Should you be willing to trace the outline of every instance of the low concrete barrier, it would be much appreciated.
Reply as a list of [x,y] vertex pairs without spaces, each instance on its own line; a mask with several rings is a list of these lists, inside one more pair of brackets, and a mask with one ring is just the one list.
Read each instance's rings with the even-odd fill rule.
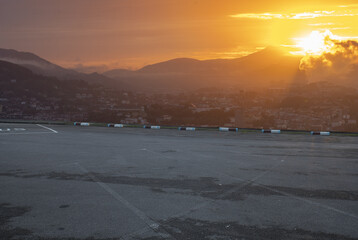
[[194,127],[179,127],[178,130],[189,131],[194,131],[197,129]]
[[268,130],[262,129],[262,133],[266,133],[279,134],[281,133],[281,130]]
[[223,127],[219,127],[219,131],[224,131],[228,132],[229,131],[233,131],[238,132],[239,129],[237,128],[233,128]]
[[311,135],[315,135],[328,136],[330,135],[330,132],[323,132],[311,131]]
[[107,126],[109,127],[122,128],[125,126],[122,124],[108,124]]
[[90,126],[90,123],[84,122],[74,122],[74,125],[77,126]]
[[152,126],[144,125],[143,128],[148,129],[160,129],[160,126]]
[[[135,127],[139,128],[143,127],[145,129],[156,129],[158,130],[162,128],[161,126],[151,125],[130,125],[118,124],[110,123],[105,125],[105,126],[110,127],[120,128],[129,127]],[[180,131],[195,131],[198,129],[195,127],[180,127],[168,126],[164,126],[163,129],[177,129]],[[307,133],[309,133],[312,135],[330,136],[331,132],[325,131],[311,131]],[[221,127],[219,127],[218,130],[224,132],[239,132],[239,128]],[[262,133],[280,134],[282,130],[274,129],[261,129]],[[92,124],[87,122],[74,122],[72,123],[76,126],[89,126],[91,125],[96,126],[96,124]],[[284,132],[298,132],[298,130],[284,130]],[[203,127],[199,129],[213,129],[215,128],[207,128]],[[299,132],[303,133],[308,131],[306,131],[300,130]],[[252,130],[256,131],[260,129],[250,129],[248,130]],[[244,131],[248,129],[246,129],[240,129]],[[334,133],[340,133],[338,132],[333,132]],[[2,131],[4,131],[3,128]]]

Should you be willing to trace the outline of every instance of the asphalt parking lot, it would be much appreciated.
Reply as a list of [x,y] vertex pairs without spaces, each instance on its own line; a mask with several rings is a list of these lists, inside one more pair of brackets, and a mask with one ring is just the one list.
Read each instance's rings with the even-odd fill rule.
[[192,131],[91,127],[0,123],[0,239],[198,239],[358,239],[358,137],[340,136],[314,136],[299,134],[280,134]]

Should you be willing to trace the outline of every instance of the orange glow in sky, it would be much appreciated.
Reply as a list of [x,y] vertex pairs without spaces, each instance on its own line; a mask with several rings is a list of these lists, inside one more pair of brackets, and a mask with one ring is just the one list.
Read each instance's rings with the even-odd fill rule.
[[299,1],[275,0],[270,1],[262,0],[224,0],[220,1],[210,0],[133,0],[129,1],[121,0],[51,0],[24,0],[12,1],[0,0],[0,47],[32,52],[66,67],[96,65],[106,67],[138,68],[144,65],[164,60],[181,57],[188,57],[200,59],[227,58],[237,58],[270,46],[283,46],[288,52],[318,54],[330,47],[325,44],[324,38],[327,33],[345,39],[358,38],[358,0],[303,0]]
[[322,54],[333,51],[334,46],[333,42],[329,41],[332,39],[339,40],[339,36],[335,36],[328,30],[327,30],[323,32],[317,31],[313,31],[307,36],[303,38],[298,38],[296,39],[297,43],[295,47],[299,48],[302,50],[292,53],[295,54],[318,56]]

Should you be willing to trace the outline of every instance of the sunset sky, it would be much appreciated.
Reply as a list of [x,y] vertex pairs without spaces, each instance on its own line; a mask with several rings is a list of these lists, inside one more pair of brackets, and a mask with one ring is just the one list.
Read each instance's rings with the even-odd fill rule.
[[270,45],[283,46],[288,52],[300,50],[295,48],[299,39],[308,36],[313,30],[322,31],[329,30],[335,35],[348,39],[356,39],[358,35],[358,0],[302,0],[298,1],[274,0],[133,0],[0,0],[0,47],[32,52],[51,61],[66,67],[98,65],[106,65],[110,68],[137,68],[147,64],[178,57],[189,57],[201,59],[241,57]]

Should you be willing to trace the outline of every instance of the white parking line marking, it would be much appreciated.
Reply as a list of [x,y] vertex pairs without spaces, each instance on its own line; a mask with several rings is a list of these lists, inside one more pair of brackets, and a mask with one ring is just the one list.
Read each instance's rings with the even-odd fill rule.
[[307,199],[300,197],[298,197],[292,194],[288,193],[284,191],[277,190],[273,188],[257,183],[254,182],[253,185],[254,185],[270,190],[281,194],[285,196],[290,197],[294,199],[302,201],[309,204],[329,210],[330,210],[337,213],[354,218],[356,220],[358,220],[358,216],[354,214],[340,210],[336,208],[317,202]]
[[38,126],[46,129],[51,131],[55,133],[59,133],[57,131],[50,128],[42,125],[40,124],[35,124]]
[[[122,204],[127,208],[130,210],[139,218],[149,227],[156,232],[157,232],[159,227],[161,225],[148,216],[142,211],[130,203],[115,191],[106,184],[105,183],[100,181],[98,178],[88,171],[88,170],[78,163],[74,163],[85,173],[88,174],[91,179],[97,184],[101,187],[115,199]],[[171,235],[165,231],[170,237]]]
[[25,135],[40,134],[52,134],[55,132],[22,132],[24,133],[20,132],[7,132],[5,133],[1,133],[0,136],[3,135]]

